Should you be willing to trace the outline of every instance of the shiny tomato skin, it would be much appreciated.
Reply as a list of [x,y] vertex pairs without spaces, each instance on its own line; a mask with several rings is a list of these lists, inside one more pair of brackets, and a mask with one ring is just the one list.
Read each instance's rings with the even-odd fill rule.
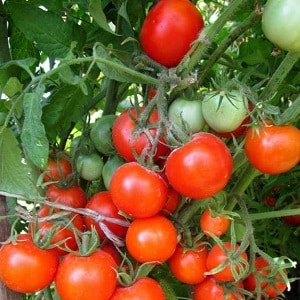
[[[221,285],[213,278],[209,276],[208,277],[194,287],[194,300],[234,300],[243,299],[245,298],[241,295],[236,296],[231,292],[227,292],[229,293],[225,294],[225,288]],[[237,284],[241,287],[242,287],[241,283]]]
[[233,164],[232,161],[232,157],[228,148],[219,138],[212,134],[203,132],[194,135],[193,139],[187,143],[171,152],[166,161],[166,174],[170,184],[173,188],[181,194],[188,197],[198,199],[202,199],[213,196],[224,188],[228,182],[231,176]]
[[[207,259],[207,267],[208,271],[210,271],[223,263],[227,260],[228,256],[228,254],[217,244],[213,246],[209,252]],[[231,269],[231,263],[229,262],[224,266],[226,267],[217,273],[211,275],[213,278],[221,282],[225,282],[234,281],[235,279],[233,273]],[[224,246],[227,252],[228,251],[233,251],[232,247],[231,242],[223,242]],[[243,260],[248,261],[248,257],[246,253],[247,252],[242,252],[240,258],[245,259]],[[235,252],[239,249],[239,245],[237,243],[234,248]],[[235,268],[238,275],[240,271],[240,270],[236,264]],[[243,264],[241,264],[242,269],[247,267]]]
[[207,248],[204,246],[199,246],[192,249],[183,249],[182,245],[178,244],[174,253],[168,261],[170,269],[173,275],[181,282],[188,284],[195,284],[199,283],[205,279],[205,272],[207,271],[206,262],[208,254]]
[[203,19],[197,8],[188,0],[163,0],[165,1],[160,1],[151,9],[146,17],[142,26],[140,37],[142,48],[148,56],[157,62],[167,67],[175,67],[187,53],[190,48],[193,41],[196,40],[204,25]]
[[47,167],[43,178],[43,182],[57,182],[63,179],[66,179],[68,175],[72,174],[72,165],[69,159],[67,159],[67,154],[66,157],[56,158],[50,156],[47,163]]
[[85,192],[80,186],[76,185],[70,186],[72,187],[62,188],[58,187],[54,185],[50,185],[47,190],[45,194],[45,195],[50,201],[75,208],[84,208],[87,202],[87,197]]
[[130,162],[124,164],[117,169],[111,178],[110,187],[110,191],[112,199],[117,208],[127,214],[135,218],[145,218],[153,216],[161,210],[167,201],[168,193],[168,186],[162,178],[161,176],[150,170],[135,162]]
[[175,227],[172,222],[165,217],[158,215],[149,218],[135,219],[129,226],[125,239],[127,249],[133,258],[142,263],[151,262],[155,262],[162,263],[168,260],[174,252],[177,245],[177,232]]
[[300,157],[300,130],[291,125],[286,125],[280,126],[269,124],[267,124],[260,127],[257,131],[253,128],[249,128],[246,133],[245,150],[247,156],[250,162],[256,169],[265,174],[271,174],[271,175],[283,173],[288,171],[299,163]]
[[133,300],[131,299],[138,300],[165,300],[166,298],[165,294],[162,288],[159,283],[155,280],[149,277],[139,277],[131,286],[125,287],[118,286],[115,291],[110,300]]
[[227,231],[230,225],[230,221],[228,217],[220,215],[212,216],[212,215],[209,209],[206,209],[202,214],[200,217],[200,221],[199,221],[202,232],[207,236],[211,236],[211,234],[215,235],[215,236],[219,237],[225,234]]
[[160,215],[167,216],[175,212],[179,205],[181,200],[181,195],[176,191],[172,188],[169,188],[168,190],[168,194],[167,199],[162,210],[159,213]]
[[118,267],[111,255],[104,251],[98,249],[89,256],[77,256],[71,253],[65,256],[60,263],[55,280],[57,292],[61,300],[109,300],[115,290],[117,283],[117,274],[115,270]]
[[[119,214],[119,210],[118,209],[113,202],[109,191],[102,191],[93,195],[89,200],[85,208],[92,210],[104,216],[120,220],[121,221],[125,221],[125,218]],[[106,235],[103,231],[98,223],[90,216],[84,215],[83,218],[86,226],[89,231],[94,227],[99,235],[100,239],[105,239]],[[119,237],[125,237],[126,231],[127,231],[127,227],[104,220],[103,222],[113,233]]]
[[[140,156],[142,152],[146,150],[146,157],[151,150],[152,146],[151,142],[145,133],[143,132],[144,128],[138,128],[135,122],[138,118],[139,113],[135,108],[130,108],[119,115],[115,121],[112,128],[112,138],[114,146],[118,154],[127,161],[136,161],[135,155]],[[169,153],[169,149],[166,145],[166,143],[163,137],[160,137],[153,159],[155,161]],[[154,110],[150,115],[148,120],[148,124],[153,125],[158,123],[160,118],[159,115],[158,110]],[[148,129],[149,133],[153,139],[157,136],[158,129],[153,127]],[[140,112],[144,112],[145,108],[141,106]]]
[[10,243],[2,245],[0,249],[0,280],[8,287],[12,290],[21,293],[33,293],[41,290],[47,287],[54,279],[59,263],[59,257],[54,253],[37,247],[33,242],[29,234],[19,234],[16,244]]

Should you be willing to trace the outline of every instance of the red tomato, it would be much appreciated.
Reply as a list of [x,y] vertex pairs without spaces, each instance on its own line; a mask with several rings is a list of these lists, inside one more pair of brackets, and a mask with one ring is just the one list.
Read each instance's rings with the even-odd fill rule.
[[161,215],[167,216],[171,214],[176,210],[180,203],[181,199],[181,195],[176,191],[172,188],[169,188],[168,193],[167,199],[165,204],[163,208],[159,213]]
[[66,178],[72,173],[72,166],[70,160],[66,158],[68,156],[66,155],[63,157],[59,157],[53,158],[51,154],[48,160],[47,167],[45,174],[43,178],[43,182],[52,182],[50,181],[56,182]]
[[50,185],[47,190],[45,196],[49,198],[50,201],[54,202],[68,206],[75,208],[84,208],[87,202],[87,198],[86,195],[84,191],[80,186],[74,185],[70,187],[66,188],[61,188],[54,185]]
[[[207,268],[209,272],[214,269],[220,265],[226,262],[227,259],[232,257],[239,248],[238,244],[235,245],[234,250],[230,242],[224,242],[225,252],[218,244],[214,245],[209,252],[207,259]],[[239,261],[230,262],[228,261],[223,269],[217,273],[212,275],[211,276],[215,279],[222,282],[234,281],[235,279],[231,268],[235,268],[237,274],[242,276],[241,269],[246,269],[245,263]],[[241,260],[247,261],[248,259],[246,252],[242,252],[242,253],[238,259]]]
[[[53,236],[50,245],[52,246],[57,245],[52,249],[58,253],[58,255],[64,255],[68,251],[63,249],[77,250],[78,246],[76,240],[74,231],[77,230],[80,232],[83,232],[85,227],[82,216],[78,214],[71,214],[63,219],[57,219],[50,221],[36,222],[37,229],[34,228],[35,224],[32,223],[30,227],[30,231],[38,230],[41,231],[41,238],[43,238],[50,230],[54,230]],[[46,217],[50,215],[50,206],[44,206],[38,210],[37,215],[39,217]]]
[[179,244],[178,244],[174,253],[168,261],[170,269],[173,275],[180,281],[187,284],[195,284],[199,283],[204,280],[205,276],[204,273],[207,271],[206,262],[208,254],[207,248],[204,246],[199,246],[193,249],[185,249]]
[[120,265],[122,261],[121,258],[120,254],[114,245],[109,244],[105,244],[101,246],[101,250],[106,252],[111,255],[118,266]]
[[[95,211],[100,214],[104,216],[116,219],[122,221],[127,220],[122,216],[120,215],[118,209],[113,202],[109,191],[102,191],[93,195],[87,203],[86,208]],[[127,227],[104,220],[103,222],[113,233],[119,237],[125,237],[126,231],[127,231]],[[101,239],[105,239],[106,235],[103,231],[98,223],[90,216],[84,215],[83,217],[86,225],[89,230],[93,227],[96,229]]]
[[220,215],[213,217],[209,209],[206,209],[200,217],[200,222],[199,220],[201,230],[205,235],[210,236],[212,234],[218,237],[224,235],[227,231],[230,225],[230,221],[228,217]]
[[21,293],[33,293],[41,290],[47,287],[54,279],[58,266],[59,261],[58,256],[54,253],[37,247],[33,242],[29,234],[23,234],[19,235],[16,243],[10,243],[2,245],[0,249],[0,279],[7,287],[14,291]]
[[133,258],[142,263],[149,262],[154,262],[163,263],[171,257],[175,250],[177,243],[177,232],[172,222],[165,217],[158,215],[148,218],[136,219],[131,223],[128,229],[125,240],[127,249]]
[[290,125],[282,126],[278,126],[270,124],[261,126],[259,129],[249,128],[246,134],[245,149],[246,154],[251,164],[262,173],[269,174],[278,174],[286,172],[298,164],[300,157],[300,131],[295,127]]
[[162,288],[158,282],[153,279],[149,277],[140,277],[131,285],[127,287],[118,286],[115,291],[110,300],[133,300],[131,299],[138,300],[165,300],[166,298],[165,294]]
[[143,23],[140,37],[142,46],[145,52],[150,58],[167,67],[175,67],[187,53],[193,41],[196,40],[200,32],[204,26],[203,18],[197,8],[188,0],[163,0],[165,1],[160,1],[150,10]]
[[112,296],[117,284],[117,275],[116,271],[117,265],[111,255],[104,251],[98,249],[89,256],[76,256],[71,253],[67,254],[62,260],[59,266],[55,280],[57,292],[61,300],[73,300],[77,299],[84,300],[90,300],[94,299],[101,300],[108,300]]
[[161,210],[167,201],[168,191],[167,185],[161,176],[150,170],[135,162],[129,162],[119,167],[112,176],[110,184],[110,190],[112,199],[117,208],[127,214],[135,218],[143,218],[153,216]]
[[[138,113],[134,107],[125,111],[118,116],[113,125],[112,130],[112,138],[114,146],[119,155],[128,161],[136,161],[135,155],[139,156],[143,153],[148,155],[152,149],[152,142],[149,138],[150,135],[154,140],[158,133],[158,129],[154,125],[158,124],[160,118],[157,110],[154,110],[151,114],[148,119],[148,124],[149,128],[145,129],[144,123],[139,128],[138,123]],[[166,145],[165,139],[161,136],[153,157],[154,161],[158,160],[162,156],[164,156],[168,154],[170,150]],[[142,112],[146,109],[141,106],[140,111]],[[148,137],[145,131],[146,129],[148,132]]]
[[[227,292],[226,294],[225,288],[213,278],[212,277],[208,277],[194,287],[194,300],[237,300],[246,299],[240,294],[236,294],[232,292]],[[240,287],[242,287],[242,283],[240,283],[236,284]]]
[[183,195],[192,198],[202,199],[213,196],[224,188],[230,179],[232,171],[232,158],[229,150],[225,144],[216,136],[205,132],[194,134],[194,139],[171,152],[166,161],[166,174],[169,181],[173,188]]

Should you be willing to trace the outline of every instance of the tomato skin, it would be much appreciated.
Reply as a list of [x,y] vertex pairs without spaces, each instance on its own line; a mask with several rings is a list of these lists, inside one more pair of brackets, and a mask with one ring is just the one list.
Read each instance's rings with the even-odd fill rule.
[[217,137],[209,133],[203,132],[194,135],[194,139],[171,152],[166,161],[166,174],[170,184],[173,188],[181,194],[190,198],[203,199],[214,195],[223,189],[230,179],[232,171],[232,158],[229,150],[225,144]]
[[[90,198],[85,208],[95,211],[104,216],[113,218],[117,219],[121,221],[125,221],[125,218],[118,213],[119,211],[113,202],[109,191],[103,191],[95,194]],[[107,236],[105,234],[102,230],[99,224],[92,218],[84,214],[83,218],[87,228],[90,230],[93,226],[98,233],[100,238],[103,239]],[[107,221],[102,222],[116,235],[120,237],[124,237],[127,231],[127,227],[123,226]]]
[[263,12],[262,19],[262,29],[267,38],[277,46],[287,51],[296,52],[300,51],[300,33],[294,28],[299,28],[300,24],[300,20],[299,15],[300,6],[299,1],[295,0],[268,0]]
[[159,214],[164,216],[168,216],[174,212],[178,207],[180,203],[181,199],[181,195],[176,191],[172,188],[169,188],[168,190],[168,194],[167,199],[162,210],[159,213]]
[[153,216],[161,210],[167,201],[168,191],[168,187],[164,180],[159,175],[135,162],[131,162],[124,164],[117,169],[111,178],[110,187],[111,196],[114,203],[118,209],[135,218],[144,218]]
[[103,182],[107,190],[109,189],[109,187],[112,175],[113,175],[117,168],[124,164],[125,162],[119,155],[115,155],[111,157],[105,162],[105,163],[102,170],[102,174]]
[[43,178],[43,182],[56,182],[66,178],[72,173],[72,166],[70,160],[69,160],[64,157],[57,158],[53,158],[50,156],[47,163],[47,167]]
[[50,251],[39,248],[34,244],[29,234],[19,234],[16,244],[10,243],[2,245],[0,249],[0,278],[3,283],[12,290],[21,293],[33,293],[41,290],[47,287],[54,279],[59,263],[58,255]]
[[139,262],[157,262],[162,263],[168,260],[174,252],[177,244],[177,232],[172,222],[165,217],[158,215],[149,218],[135,219],[129,226],[125,239],[126,246],[130,254]]
[[[232,292],[228,292],[225,296],[225,290],[223,286],[218,283],[215,279],[209,276],[201,282],[199,284],[195,285],[194,292],[194,300],[233,300],[244,299],[241,294],[240,297],[235,296]],[[241,283],[237,284],[241,287],[243,287]]]
[[[130,108],[119,115],[115,121],[112,128],[112,138],[114,146],[118,154],[122,157],[127,161],[136,161],[135,154],[139,156],[141,155],[143,151],[147,150],[147,155],[151,151],[152,145],[147,136],[144,132],[141,132],[142,129],[137,127],[135,122],[138,118],[138,111],[134,108]],[[160,137],[153,159],[155,161],[169,153],[169,148],[165,144],[163,137]],[[149,117],[148,122],[149,125],[157,124],[160,118],[159,115],[158,110],[154,110]],[[149,128],[149,134],[154,138],[156,137],[158,128]],[[146,109],[141,106],[140,111],[142,112]]]
[[207,248],[203,246],[199,246],[194,249],[185,249],[179,244],[178,244],[174,253],[168,261],[170,269],[174,276],[180,281],[187,284],[195,284],[199,283],[205,279],[205,272],[207,271],[206,262],[208,254]]
[[94,152],[95,153],[85,154],[87,155],[83,154],[78,155],[76,162],[76,169],[80,176],[82,178],[88,181],[91,181],[99,179],[101,177],[104,164],[103,160],[101,156]]
[[140,36],[141,45],[147,55],[157,62],[167,67],[175,67],[189,50],[192,42],[197,39],[198,35],[204,26],[203,18],[197,8],[190,2],[186,0],[163,0],[165,1],[160,1],[150,10],[143,23]]
[[50,185],[47,190],[44,196],[49,197],[50,201],[54,202],[75,208],[82,208],[86,205],[87,201],[87,199],[86,195],[84,191],[80,186],[74,185],[70,187],[66,188],[61,188],[54,185]]
[[111,255],[104,251],[98,249],[89,256],[75,256],[74,254],[70,253],[64,257],[60,263],[55,280],[56,289],[61,300],[91,300],[95,299],[100,300],[109,300],[115,289],[117,282],[117,275],[114,269],[118,267]]
[[202,214],[200,217],[200,222],[199,220],[201,231],[207,236],[211,236],[211,234],[215,235],[215,236],[219,237],[225,234],[227,231],[230,225],[230,221],[227,217],[220,215],[213,217],[209,209],[206,209]]
[[140,300],[165,300],[166,298],[165,294],[162,288],[159,283],[155,280],[149,277],[140,277],[131,286],[125,287],[118,286],[115,291],[110,300],[133,300],[131,299]]
[[249,161],[256,169],[265,174],[278,174],[286,172],[298,164],[300,157],[300,131],[295,127],[290,125],[278,126],[270,124],[267,124],[260,127],[256,133],[254,128],[249,128],[246,134],[245,151]]
[[[213,246],[209,252],[207,259],[207,267],[208,271],[209,271],[215,268],[227,260],[228,256],[219,245],[218,246],[217,244]],[[215,274],[211,275],[213,278],[219,281],[223,282],[234,281],[235,279],[233,275],[233,273],[231,269],[231,264],[232,263],[228,262],[223,270],[222,270]],[[227,251],[233,251],[232,246],[230,242],[223,242],[224,246]],[[242,253],[239,258],[242,258],[247,261],[248,259],[246,252],[242,252]],[[239,249],[239,245],[237,243],[235,246],[235,252]],[[237,274],[240,272],[238,266],[235,267]],[[240,265],[244,268],[246,268],[246,266],[242,264]]]

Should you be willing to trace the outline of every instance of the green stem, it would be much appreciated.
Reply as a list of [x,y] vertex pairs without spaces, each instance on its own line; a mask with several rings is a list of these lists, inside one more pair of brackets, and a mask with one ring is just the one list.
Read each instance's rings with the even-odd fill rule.
[[193,218],[195,214],[203,205],[203,201],[205,201],[205,199],[201,199],[203,200],[191,200],[191,201],[188,206],[187,204],[180,213],[178,218],[181,224],[186,224]]
[[293,209],[285,209],[277,211],[264,212],[260,213],[256,213],[250,214],[250,217],[252,221],[265,219],[278,218],[288,216],[300,215],[300,208],[297,208]]
[[44,298],[46,300],[53,300],[53,299],[50,287],[49,286],[47,287],[43,290]]
[[119,82],[118,82],[114,80],[109,80],[106,95],[106,100],[103,112],[103,116],[104,115],[114,114],[116,110],[120,99],[119,100],[117,96],[118,92]]
[[300,57],[300,52],[288,52],[287,54],[277,69],[260,95],[259,98],[260,101],[264,101],[272,98],[279,88],[279,87],[289,72],[292,68],[298,61]]

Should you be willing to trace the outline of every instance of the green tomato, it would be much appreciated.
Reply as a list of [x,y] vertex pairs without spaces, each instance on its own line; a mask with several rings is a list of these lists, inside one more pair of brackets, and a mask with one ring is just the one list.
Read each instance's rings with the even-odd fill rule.
[[189,100],[182,98],[176,98],[171,104],[168,110],[168,116],[170,121],[174,123],[178,126],[182,126],[184,124],[187,126],[191,133],[195,133],[201,131],[205,124],[205,121],[202,114],[202,104],[200,100]]
[[125,163],[125,159],[124,161],[119,155],[114,155],[114,156],[110,158],[105,162],[102,172],[102,174],[104,185],[108,191],[110,184],[111,178],[115,171],[118,167]]
[[244,95],[238,90],[234,90],[230,92],[210,92],[205,95],[202,104],[202,110],[204,118],[209,127],[215,131],[220,133],[225,132],[231,132],[235,130],[240,126],[247,115],[248,111],[248,101]]
[[90,133],[90,137],[95,146],[96,149],[101,153],[105,155],[108,155],[114,152],[114,148],[111,135],[112,126],[117,116],[113,115],[106,115],[102,117],[98,119],[97,119],[92,128]]
[[299,52],[300,50],[300,0],[268,0],[263,12],[262,19],[262,29],[267,38],[273,43],[277,46],[286,51]]
[[104,164],[103,159],[96,153],[93,153],[89,154],[81,154],[77,157],[76,164],[76,169],[81,178],[82,178],[88,181],[91,181],[99,179],[101,177]]

